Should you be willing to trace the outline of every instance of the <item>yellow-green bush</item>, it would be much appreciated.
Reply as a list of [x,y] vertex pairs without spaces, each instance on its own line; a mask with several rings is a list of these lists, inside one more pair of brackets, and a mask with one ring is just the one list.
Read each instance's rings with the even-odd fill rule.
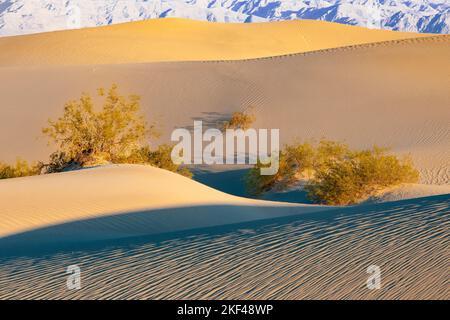
[[259,162],[251,169],[246,176],[245,180],[247,192],[254,195],[259,195],[272,190],[282,190],[288,187],[297,180],[300,174],[309,170],[313,167],[314,149],[311,143],[306,142],[306,143],[287,146],[279,153],[279,171],[274,175],[260,175],[260,169],[265,166]]
[[83,94],[79,101],[68,102],[65,106],[63,116],[54,121],[49,121],[50,126],[42,130],[57,146],[57,151],[51,155],[49,163],[45,165],[45,171],[49,173],[62,171],[68,168],[109,163],[124,163],[147,164],[175,172],[191,177],[191,172],[186,168],[174,164],[171,159],[171,146],[163,145],[152,151],[143,139],[157,136],[154,127],[147,124],[140,112],[140,98],[135,95],[124,97],[118,93],[117,86],[113,85],[106,93],[104,89],[99,89],[99,97],[104,99],[102,106],[96,110],[93,100],[89,95]]
[[20,177],[31,176],[40,174],[42,168],[42,164],[38,163],[29,164],[28,162],[24,160],[18,159],[14,165],[9,165],[4,163],[0,163],[0,179],[6,179]]
[[126,97],[119,94],[117,86],[113,85],[109,90],[98,89],[98,97],[103,100],[102,106],[96,108],[94,101],[89,94],[83,94],[79,100],[71,101],[65,104],[63,115],[56,120],[49,120],[49,126],[42,130],[56,146],[56,151],[50,155],[49,163],[43,164],[30,165],[25,161],[19,160],[14,167],[0,163],[0,179],[38,174],[59,172],[69,169],[109,163],[125,163],[146,164],[172,171],[192,178],[192,173],[186,168],[173,163],[171,157],[171,145],[162,145],[153,151],[145,142],[145,138],[155,137],[158,135],[153,126],[148,125],[140,111],[140,98],[135,95]]
[[408,158],[400,159],[395,156],[387,154],[387,150],[376,147],[370,150],[349,153],[344,159],[330,161],[326,167],[316,171],[314,178],[311,179],[306,187],[309,196],[314,202],[332,205],[346,205],[358,203],[374,195],[378,192],[388,187],[398,185],[402,183],[414,183],[418,181],[419,175],[418,171],[413,166],[412,161]]
[[98,89],[98,97],[104,101],[100,108],[96,108],[90,95],[84,93],[79,100],[66,103],[63,115],[55,121],[49,120],[49,127],[43,129],[43,133],[49,137],[50,141],[56,144],[57,152],[51,157],[58,162],[76,163],[82,166],[96,164],[110,161],[127,156],[139,148],[144,139],[154,133],[153,127],[149,127],[140,111],[140,98],[135,95],[126,97],[119,94],[115,84],[108,90]]
[[274,175],[264,176],[260,174],[260,168],[264,166],[260,163],[256,164],[249,172],[246,177],[246,186],[247,190],[250,194],[257,195],[273,190],[282,190],[287,188],[301,179],[309,179],[314,173],[316,169],[325,167],[328,160],[342,158],[348,149],[344,144],[327,140],[321,140],[317,143],[310,141],[288,145],[280,152],[279,161],[279,171]]
[[280,168],[276,175],[270,176],[264,176],[260,175],[261,164],[259,163],[250,170],[246,177],[247,190],[252,194],[257,195],[273,190],[282,190],[287,188],[302,179],[306,181],[306,190],[310,199],[317,203],[333,205],[345,205],[357,203],[388,187],[400,184],[417,182],[419,175],[409,158],[400,159],[393,155],[389,155],[386,149],[375,147],[369,150],[359,151],[353,151],[345,144],[338,142],[326,140],[322,140],[316,144],[311,142],[297,143],[285,146],[280,153]]
[[240,129],[245,130],[249,129],[256,119],[255,115],[253,113],[253,109],[251,106],[248,110],[244,111],[234,112],[231,116],[230,120],[224,122],[223,126],[223,130],[230,129]]
[[291,168],[287,162],[285,154],[280,153],[279,164],[279,169],[277,173],[273,175],[261,175],[260,170],[264,165],[259,162],[252,168],[249,171],[245,177],[245,183],[247,192],[253,195],[260,195],[266,192],[273,190],[279,190],[283,189],[289,185],[289,181],[291,176],[295,173]]

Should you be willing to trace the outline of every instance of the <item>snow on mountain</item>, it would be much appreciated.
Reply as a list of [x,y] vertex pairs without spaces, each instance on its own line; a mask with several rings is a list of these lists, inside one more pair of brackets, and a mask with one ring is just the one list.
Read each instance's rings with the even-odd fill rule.
[[0,35],[14,35],[86,27],[90,27],[155,18],[172,17],[188,18],[192,19],[225,22],[241,22],[264,21],[260,18],[253,19],[247,15],[220,7],[209,8],[196,6],[181,0],[160,0],[156,1],[136,0],[37,0],[0,0]]
[[[450,19],[450,0],[412,0],[406,1],[400,0],[300,0],[221,0],[221,6],[244,14],[260,16],[270,20],[309,19],[322,20],[355,25],[373,28],[378,28],[402,31],[440,33],[449,33]],[[206,0],[186,0],[193,4],[198,3],[203,5]],[[218,3],[219,0],[211,0],[211,2]]]
[[403,31],[437,33],[449,33],[450,19],[450,0],[444,0],[0,0],[0,36],[13,35],[96,26],[147,19],[167,17],[174,17],[223,22],[251,22],[299,19],[315,19],[375,28]]

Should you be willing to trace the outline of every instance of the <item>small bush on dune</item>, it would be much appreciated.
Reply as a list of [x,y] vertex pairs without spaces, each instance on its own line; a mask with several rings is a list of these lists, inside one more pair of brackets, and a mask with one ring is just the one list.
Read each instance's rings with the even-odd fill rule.
[[280,190],[286,188],[289,184],[290,177],[294,175],[294,170],[290,167],[286,158],[285,154],[280,153],[279,165],[279,169],[277,173],[273,175],[261,175],[260,169],[266,166],[259,162],[251,168],[245,177],[245,183],[247,192],[253,195],[260,195],[264,193],[268,192],[272,190]]
[[344,160],[333,160],[329,162],[327,167],[316,171],[314,178],[310,181],[306,187],[310,198],[315,202],[333,205],[346,205],[358,203],[379,192],[388,187],[397,185],[403,183],[414,183],[418,181],[419,175],[409,158],[399,159],[392,155],[388,155],[385,149],[375,147],[371,150],[350,153]]
[[51,166],[56,168],[63,163],[76,163],[81,166],[94,164],[109,161],[113,162],[117,159],[128,155],[140,147],[140,143],[153,132],[153,127],[149,127],[140,112],[140,98],[134,95],[127,97],[121,96],[117,90],[117,86],[113,85],[106,93],[104,89],[99,89],[98,96],[104,99],[102,107],[98,110],[94,107],[94,102],[90,95],[84,93],[78,101],[70,101],[65,105],[63,116],[54,121],[49,119],[49,127],[43,129],[43,131],[57,147],[58,151],[50,157],[56,162]]
[[265,166],[259,162],[250,170],[245,179],[246,188],[249,193],[255,195],[259,195],[272,190],[281,190],[285,189],[297,181],[303,173],[307,172],[313,168],[315,151],[312,144],[308,142],[304,142],[306,143],[287,146],[279,153],[279,171],[274,175],[260,175],[260,169]]
[[260,168],[264,166],[260,163],[256,164],[249,172],[246,177],[246,184],[247,190],[250,194],[257,195],[273,190],[284,190],[302,179],[307,179],[311,178],[315,171],[320,168],[325,168],[327,161],[336,158],[342,158],[348,148],[343,144],[326,140],[321,140],[317,145],[309,141],[302,143],[295,143],[291,145],[286,145],[280,153],[279,162],[279,171],[274,175],[266,176],[260,175]]
[[386,149],[375,147],[369,150],[359,151],[351,151],[346,144],[322,139],[317,145],[310,143],[297,144],[286,146],[280,155],[280,169],[275,176],[259,176],[260,163],[251,169],[247,176],[246,182],[248,191],[257,195],[272,190],[283,190],[302,179],[306,180],[306,190],[310,199],[317,203],[332,205],[348,205],[360,202],[388,187],[404,183],[413,183],[418,181],[419,175],[409,158],[400,159],[393,155],[389,155]]
[[36,163],[30,164],[24,160],[18,159],[14,165],[9,165],[4,163],[0,163],[0,179],[7,179],[11,178],[31,176],[40,174],[42,169],[42,163]]
[[314,158],[313,163],[312,169],[314,173],[318,171],[325,171],[329,168],[330,162],[337,161],[343,161],[348,155],[351,152],[349,148],[346,144],[339,142],[322,139],[318,144],[315,150],[313,158]]
[[186,168],[173,163],[171,157],[171,147],[163,144],[153,151],[146,143],[142,146],[145,138],[155,137],[157,134],[153,126],[149,126],[140,112],[140,98],[135,95],[126,97],[119,94],[115,84],[107,92],[102,88],[98,90],[99,97],[104,99],[101,107],[96,109],[93,100],[90,95],[84,93],[79,100],[66,103],[63,115],[55,121],[49,119],[49,126],[42,130],[57,147],[57,151],[50,155],[49,163],[45,164],[28,165],[26,161],[18,161],[14,167],[0,163],[0,179],[31,175],[43,173],[53,173],[88,166],[112,163],[123,163],[146,164],[175,172],[191,178],[193,174]]
[[255,115],[253,113],[253,107],[250,107],[248,110],[244,111],[234,112],[231,117],[228,121],[224,122],[223,126],[223,130],[230,129],[240,129],[245,130],[249,129],[256,119]]
[[163,144],[153,151],[149,146],[143,143],[146,138],[158,136],[155,129],[147,124],[140,112],[140,98],[134,95],[127,97],[121,96],[117,90],[117,86],[113,85],[106,93],[104,89],[99,89],[99,97],[104,99],[102,107],[96,111],[93,100],[89,95],[85,94],[77,101],[68,102],[65,106],[63,116],[54,121],[49,121],[50,126],[43,129],[43,133],[47,135],[53,143],[57,145],[57,151],[51,155],[49,163],[45,165],[46,173],[59,172],[72,168],[109,163],[120,163],[147,164],[182,174],[188,177],[192,176],[191,172],[186,168],[173,164],[171,157],[171,147]]

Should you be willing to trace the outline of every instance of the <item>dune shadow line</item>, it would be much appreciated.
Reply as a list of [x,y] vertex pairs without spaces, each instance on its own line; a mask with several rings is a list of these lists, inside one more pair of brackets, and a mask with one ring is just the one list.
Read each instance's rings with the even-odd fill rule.
[[409,210],[434,205],[443,205],[450,206],[450,194],[375,204],[336,208],[315,209],[301,213],[302,207],[276,207],[254,206],[220,205],[208,205],[150,210],[104,216],[65,223],[41,228],[0,238],[0,259],[7,259],[19,256],[40,256],[62,251],[88,250],[117,245],[123,246],[134,245],[138,243],[159,242],[173,239],[184,238],[200,234],[210,236],[214,236],[240,229],[254,231],[259,228],[272,224],[280,225],[311,220],[322,221],[333,221],[349,215],[359,215],[381,210],[388,214],[401,210]]

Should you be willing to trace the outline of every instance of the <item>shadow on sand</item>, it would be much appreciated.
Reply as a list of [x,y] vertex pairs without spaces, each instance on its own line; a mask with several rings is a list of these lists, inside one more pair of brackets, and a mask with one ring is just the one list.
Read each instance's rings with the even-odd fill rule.
[[0,238],[0,256],[2,260],[12,257],[23,256],[38,256],[63,251],[86,250],[97,249],[108,246],[130,246],[145,242],[159,242],[171,239],[185,238],[199,234],[218,235],[239,229],[254,230],[266,225],[283,225],[296,221],[300,223],[308,220],[333,222],[350,215],[368,214],[374,211],[381,212],[386,215],[400,211],[417,210],[431,206],[450,206],[450,194],[437,196],[384,203],[341,208],[301,207],[275,207],[219,205],[184,207],[163,209],[111,215],[50,226]]
[[258,220],[264,220],[288,216],[329,211],[330,207],[310,206],[299,207],[287,206],[226,205],[201,205],[203,206],[179,207],[147,210],[134,212],[116,213],[104,216],[74,221],[40,228],[0,238],[0,258],[9,256],[28,255],[35,255],[62,250],[73,250],[84,247],[96,242],[108,242],[133,237],[150,236],[180,232],[183,234],[185,231],[219,226],[219,230],[225,226],[248,222],[254,223]]

